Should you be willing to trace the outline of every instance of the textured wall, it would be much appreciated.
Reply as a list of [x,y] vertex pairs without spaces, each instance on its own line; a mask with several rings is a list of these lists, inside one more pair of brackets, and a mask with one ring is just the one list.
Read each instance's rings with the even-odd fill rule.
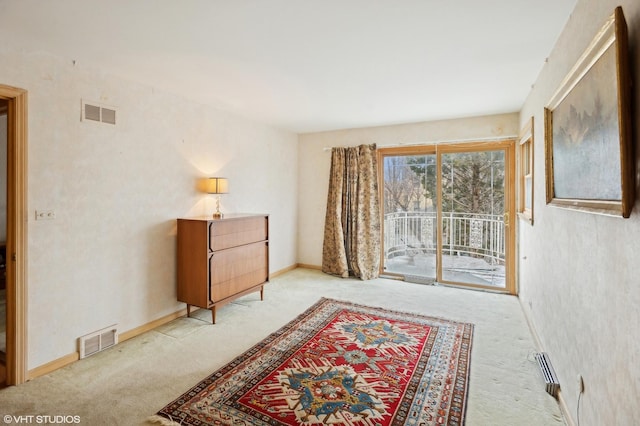
[[[226,176],[230,183],[230,193],[221,197],[222,212],[262,212],[271,214],[270,266],[273,272],[296,263],[297,135],[275,129],[141,85],[135,84],[76,65],[70,61],[38,53],[27,54],[0,50],[0,82],[28,90],[29,104],[29,195],[29,256],[28,367],[33,368],[75,351],[77,337],[118,322],[120,331],[129,330],[184,307],[176,301],[175,263],[176,217],[212,214],[214,199],[195,190],[198,178],[214,174]],[[117,126],[80,121],[81,98],[117,107],[118,122]],[[35,210],[55,209],[56,220],[35,221]]]
[[299,243],[298,261],[303,264],[320,266],[322,261],[323,234],[330,166],[331,152],[324,147],[347,146],[376,143],[378,147],[395,146],[402,144],[432,143],[447,141],[477,140],[487,138],[501,138],[518,134],[518,114],[514,113],[481,117],[435,121],[401,125],[312,133],[300,135],[299,154]]
[[531,116],[535,116],[535,226],[520,223],[520,297],[559,376],[563,397],[574,420],[578,403],[577,374],[584,376],[585,390],[580,405],[580,424],[584,426],[637,424],[640,414],[640,308],[640,286],[638,254],[640,250],[640,205],[636,202],[630,219],[608,217],[545,206],[545,173],[543,109],[568,72],[617,5],[622,5],[629,29],[630,53],[635,84],[633,91],[636,105],[632,121],[635,128],[634,143],[638,153],[640,81],[640,3],[636,0],[580,0],[523,107],[520,120],[522,124]]

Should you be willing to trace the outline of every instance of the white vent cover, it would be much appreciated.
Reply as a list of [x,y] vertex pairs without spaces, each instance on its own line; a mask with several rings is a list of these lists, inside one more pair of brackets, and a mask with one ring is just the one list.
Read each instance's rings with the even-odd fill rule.
[[553,396],[557,398],[557,393],[560,387],[558,379],[556,374],[551,364],[548,354],[545,352],[541,352],[534,355],[537,361],[541,371],[543,378],[545,382],[545,388],[548,393]]
[[112,107],[101,105],[95,102],[82,101],[82,112],[81,117],[82,121],[89,121],[100,122],[115,125],[116,123],[116,109]]
[[80,357],[81,359],[87,357],[117,344],[118,340],[117,325],[113,325],[104,329],[96,331],[92,333],[79,338],[79,345]]

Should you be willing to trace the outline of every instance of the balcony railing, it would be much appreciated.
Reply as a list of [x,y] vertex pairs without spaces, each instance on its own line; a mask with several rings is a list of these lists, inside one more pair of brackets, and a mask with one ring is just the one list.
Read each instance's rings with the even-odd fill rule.
[[[484,258],[488,263],[504,265],[505,256],[504,237],[504,221],[502,215],[495,215],[443,212],[442,237],[443,255],[459,255]],[[437,223],[436,212],[396,212],[384,214],[384,237],[385,257],[388,259],[399,256],[414,256],[420,254],[435,254],[436,250]]]

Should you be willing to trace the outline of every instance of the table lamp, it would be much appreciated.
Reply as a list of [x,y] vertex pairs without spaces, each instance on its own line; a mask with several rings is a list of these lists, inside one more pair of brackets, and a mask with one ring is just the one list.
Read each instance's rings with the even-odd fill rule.
[[228,193],[228,181],[226,178],[218,177],[211,177],[207,179],[206,186],[206,193],[213,194],[217,195],[216,204],[216,212],[213,213],[213,218],[218,219],[223,218],[223,214],[220,210],[220,194],[224,194]]

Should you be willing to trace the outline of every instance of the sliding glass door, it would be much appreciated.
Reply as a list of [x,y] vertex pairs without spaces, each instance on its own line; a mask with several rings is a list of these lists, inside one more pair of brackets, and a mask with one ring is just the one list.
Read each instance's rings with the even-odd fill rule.
[[436,183],[437,162],[435,154],[420,154],[418,155],[391,155],[383,157],[384,180],[383,211],[383,249],[384,253],[383,260],[385,272],[404,276],[408,279],[433,282],[437,275],[436,251],[437,241],[437,213],[434,201],[437,192]]
[[514,141],[489,143],[457,144],[405,148],[381,149],[380,154],[383,230],[382,257],[383,273],[400,276],[409,281],[425,283],[436,282],[514,292],[512,269],[513,234],[509,222],[510,212],[514,209],[513,164]]

